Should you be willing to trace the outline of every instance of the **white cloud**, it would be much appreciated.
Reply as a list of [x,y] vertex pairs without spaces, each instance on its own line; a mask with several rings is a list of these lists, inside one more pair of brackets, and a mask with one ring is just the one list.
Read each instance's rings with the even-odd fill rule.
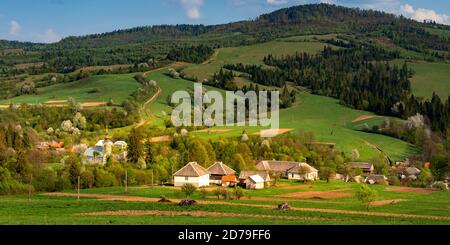
[[180,1],[186,12],[187,17],[190,19],[197,20],[201,18],[201,14],[202,15],[200,10],[204,3],[204,0],[180,0]]
[[60,41],[62,38],[62,36],[57,33],[52,29],[50,28],[41,36],[41,40],[46,43],[52,43]]
[[335,4],[336,2],[336,0],[319,0],[320,3],[331,4]]
[[285,4],[289,1],[287,0],[266,0],[267,4],[274,5],[278,5]]
[[422,8],[414,9],[414,7],[408,4],[405,4],[400,7],[400,14],[418,21],[430,20],[434,21],[438,23],[446,24],[450,24],[450,16],[444,14],[440,14],[434,11],[435,10],[426,9]]
[[13,20],[10,23],[10,27],[9,34],[11,35],[15,35],[19,34],[20,30],[21,30],[21,26],[17,21]]

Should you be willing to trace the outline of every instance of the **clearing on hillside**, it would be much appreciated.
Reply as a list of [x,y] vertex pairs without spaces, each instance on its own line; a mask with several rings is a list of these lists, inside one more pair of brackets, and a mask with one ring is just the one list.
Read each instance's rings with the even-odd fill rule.
[[[20,103],[34,104],[58,101],[65,101],[70,97],[74,98],[77,102],[86,103],[90,103],[95,102],[97,106],[99,101],[100,103],[106,102],[110,99],[113,99],[115,103],[120,103],[126,99],[130,98],[131,94],[139,88],[139,83],[133,78],[133,74],[123,74],[119,75],[100,75],[68,83],[63,83],[37,89],[37,95],[24,95],[5,100],[0,100],[0,104],[22,104]],[[86,106],[93,106],[93,104],[86,104]]]

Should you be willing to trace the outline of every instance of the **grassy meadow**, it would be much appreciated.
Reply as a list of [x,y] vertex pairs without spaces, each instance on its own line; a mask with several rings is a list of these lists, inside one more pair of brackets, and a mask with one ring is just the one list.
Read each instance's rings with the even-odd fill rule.
[[0,100],[0,104],[19,104],[23,103],[34,104],[43,103],[54,100],[67,100],[70,96],[79,102],[107,102],[110,98],[114,100],[115,103],[119,103],[128,98],[139,87],[139,83],[133,78],[134,74],[122,74],[120,75],[105,75],[95,76],[69,83],[63,83],[37,89],[37,95],[24,95],[5,100]]
[[[245,190],[245,197],[240,200],[219,200],[212,193],[213,187],[206,188],[208,194],[206,199],[202,199],[198,191],[192,198],[198,201],[198,205],[187,207],[181,207],[175,204],[182,196],[180,189],[172,187],[140,187],[130,188],[128,196],[124,194],[124,189],[119,187],[82,190],[81,194],[89,194],[78,201],[76,196],[49,196],[41,194],[34,194],[30,202],[27,196],[0,196],[0,224],[165,224],[301,224],[404,224],[408,225],[421,224],[450,224],[450,196],[448,192],[438,191],[432,191],[423,193],[408,189],[408,193],[385,186],[372,186],[378,193],[377,201],[369,211],[357,200],[354,194],[359,184],[334,181],[330,184],[321,181],[305,184],[294,181],[283,180],[278,182],[276,187],[272,187],[262,190]],[[273,210],[277,205],[286,201],[291,206],[291,210],[283,211]],[[174,203],[160,203],[156,202],[162,194]],[[333,197],[329,193],[339,193]],[[75,194],[75,190],[67,193]],[[113,200],[115,197],[123,200]],[[305,194],[310,196],[300,197]]]

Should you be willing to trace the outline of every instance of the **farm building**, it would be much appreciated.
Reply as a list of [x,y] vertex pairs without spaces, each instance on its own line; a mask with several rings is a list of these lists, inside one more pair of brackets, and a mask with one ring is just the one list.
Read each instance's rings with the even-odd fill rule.
[[185,166],[178,171],[173,175],[174,179],[174,185],[177,187],[182,186],[186,184],[191,184],[197,187],[209,186],[210,179],[210,175],[207,169],[204,168],[196,162],[190,162]]
[[99,164],[103,162],[103,147],[99,147],[95,146],[96,147],[91,147],[87,149],[84,153],[85,156],[89,164]]
[[245,182],[250,176],[254,175],[258,175],[267,183],[269,183],[271,180],[270,175],[265,171],[241,171],[240,175],[239,176],[239,180],[241,183],[245,183]]
[[298,166],[299,162],[283,161],[261,161],[256,165],[256,169],[261,171],[265,171],[280,175],[280,176],[284,178],[288,178],[288,171],[293,168],[297,166]]
[[221,181],[221,185],[225,187],[233,187],[237,185],[238,181],[237,177],[234,175],[229,175],[225,176],[222,176]]
[[318,171],[318,170],[311,166],[305,163],[299,163],[298,165],[288,170],[288,179],[299,180],[305,180],[314,181],[319,180]]
[[304,180],[305,176],[309,180],[319,180],[318,174],[318,170],[306,163],[295,162],[289,161],[262,161],[256,165],[256,168],[261,171],[265,171],[271,173],[278,174],[280,177],[289,179]]
[[263,178],[259,175],[251,175],[253,176],[249,176],[249,177],[245,182],[246,188],[248,189],[252,189],[257,190],[264,189],[265,185],[265,182]]
[[369,175],[374,173],[375,169],[373,164],[364,162],[348,162],[350,163],[346,163],[352,167],[350,168],[357,169],[361,169],[364,175]]
[[227,176],[234,176],[234,178],[236,178],[235,173],[236,175],[236,171],[232,169],[226,165],[221,162],[217,162],[211,166],[207,169],[210,175],[210,183],[213,184],[221,185],[222,183],[222,177]]
[[122,149],[126,149],[128,145],[127,144],[125,141],[117,141],[115,142],[114,143],[114,147],[116,147]]
[[365,179],[365,182],[372,185],[375,184],[384,184],[384,185],[388,184],[387,179],[387,177],[383,175],[371,175]]

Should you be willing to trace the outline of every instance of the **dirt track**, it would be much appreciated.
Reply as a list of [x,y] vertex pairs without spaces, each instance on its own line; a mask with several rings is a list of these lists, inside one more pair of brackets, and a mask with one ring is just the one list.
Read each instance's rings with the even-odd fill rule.
[[375,115],[365,115],[361,116],[357,118],[352,121],[353,123],[362,121],[374,118],[375,118],[379,117]]
[[228,213],[218,212],[196,211],[166,211],[152,210],[148,211],[140,210],[124,210],[122,211],[111,211],[88,213],[82,213],[79,215],[86,216],[145,216],[149,215],[156,216],[181,216],[204,217],[243,217],[250,218],[273,219],[296,220],[333,220],[335,219],[321,218],[303,217],[276,215],[266,215],[250,214]]
[[436,190],[420,188],[404,187],[393,187],[391,188],[387,188],[386,191],[401,192],[408,193],[425,194],[430,194],[436,191]]
[[[442,216],[425,215],[405,214],[394,213],[372,212],[359,211],[345,210],[329,209],[317,208],[307,208],[291,207],[291,211],[292,210],[307,212],[331,213],[340,214],[344,214],[361,215],[377,217],[384,217],[411,218],[415,219],[419,218],[423,219],[442,220],[446,220],[450,221],[450,217]],[[142,202],[155,202],[159,201],[159,198],[150,198],[130,196],[104,195],[100,194],[80,194],[80,197],[95,198],[104,200],[119,201]],[[251,204],[231,202],[219,201],[198,201],[199,204],[210,205],[222,205],[237,206],[256,207],[263,208],[272,209],[275,207],[272,205],[258,204]],[[47,193],[43,195],[49,196],[72,197],[77,197],[77,194],[67,193]],[[175,202],[181,201],[176,199],[170,199]]]

